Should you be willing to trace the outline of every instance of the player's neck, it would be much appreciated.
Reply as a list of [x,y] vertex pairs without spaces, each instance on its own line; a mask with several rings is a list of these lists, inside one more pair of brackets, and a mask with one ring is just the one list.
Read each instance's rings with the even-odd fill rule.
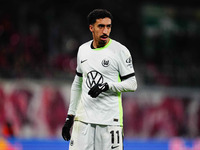
[[93,39],[92,45],[93,50],[94,49],[103,47],[107,45],[109,43],[110,39],[110,38],[105,42],[107,43],[102,42],[98,42],[94,40]]

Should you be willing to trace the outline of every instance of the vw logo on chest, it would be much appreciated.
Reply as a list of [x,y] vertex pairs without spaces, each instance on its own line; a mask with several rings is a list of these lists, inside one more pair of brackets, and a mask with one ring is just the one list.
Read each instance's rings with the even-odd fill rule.
[[87,74],[87,76],[86,83],[88,87],[88,88],[92,88],[95,84],[102,84],[103,82],[103,78],[102,74],[95,70],[91,71]]

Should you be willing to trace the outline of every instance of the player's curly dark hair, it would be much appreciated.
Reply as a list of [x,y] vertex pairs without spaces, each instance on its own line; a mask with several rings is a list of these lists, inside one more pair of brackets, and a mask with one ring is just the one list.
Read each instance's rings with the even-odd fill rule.
[[88,16],[87,15],[88,24],[91,25],[95,23],[96,21],[96,19],[102,19],[107,17],[111,19],[111,22],[113,20],[113,16],[112,15],[108,10],[104,9],[95,9],[91,12],[90,12]]

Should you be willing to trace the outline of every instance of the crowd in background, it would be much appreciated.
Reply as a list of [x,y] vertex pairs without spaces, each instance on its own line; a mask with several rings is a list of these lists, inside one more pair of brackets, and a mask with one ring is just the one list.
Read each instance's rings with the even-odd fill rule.
[[[7,137],[13,136],[26,138],[35,137],[61,137],[61,128],[66,117],[69,104],[70,84],[60,86],[50,83],[37,84],[39,83],[30,82],[18,83],[20,82],[8,83],[0,83],[0,135]],[[124,131],[126,139],[135,137],[140,138],[162,138],[179,137],[192,138],[200,136],[200,96],[198,92],[192,94],[189,89],[185,91],[185,94],[179,91],[181,95],[173,95],[170,91],[167,93],[156,89],[152,91],[144,88],[140,93],[130,94],[123,94],[124,122]]]
[[[0,136],[9,137],[33,138],[34,137],[39,138],[56,137],[61,138],[61,131],[63,123],[66,117],[69,104],[70,90],[70,84],[61,85],[50,83],[35,83],[30,81],[21,83],[20,82],[0,83]],[[200,96],[198,91],[191,94],[190,88],[183,93],[180,89],[176,90],[181,94],[175,95],[168,91],[168,93],[164,92],[159,89],[141,89],[140,93],[128,94],[123,94],[123,100],[124,128],[125,138],[165,138],[177,137],[194,138],[200,136]]]

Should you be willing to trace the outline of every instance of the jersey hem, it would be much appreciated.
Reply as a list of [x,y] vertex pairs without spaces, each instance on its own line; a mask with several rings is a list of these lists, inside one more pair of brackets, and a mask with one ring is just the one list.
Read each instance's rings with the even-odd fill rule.
[[123,127],[123,124],[119,123],[112,123],[114,124],[110,123],[99,123],[95,122],[87,121],[76,119],[76,116],[74,120],[75,121],[79,121],[85,123],[93,124],[102,125],[107,125],[112,126],[112,125],[116,126],[120,126]]

